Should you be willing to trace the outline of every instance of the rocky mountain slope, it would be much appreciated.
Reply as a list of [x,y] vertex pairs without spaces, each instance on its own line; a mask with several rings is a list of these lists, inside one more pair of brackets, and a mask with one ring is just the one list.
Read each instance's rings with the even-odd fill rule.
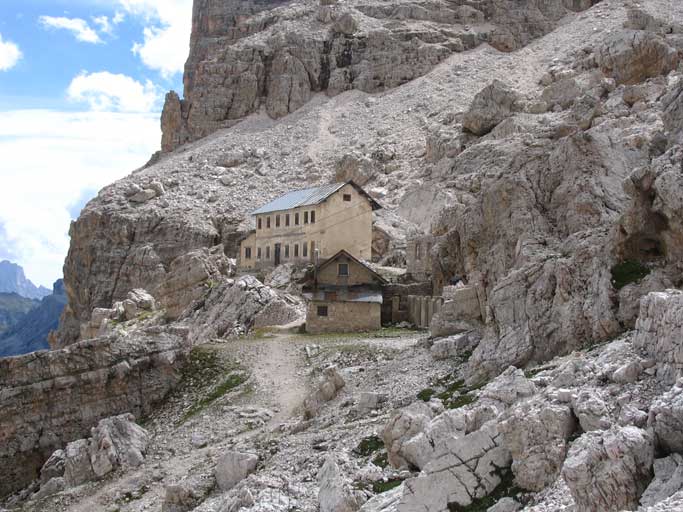
[[26,298],[14,293],[0,293],[0,339],[9,330],[17,324],[29,311],[37,306],[38,301]]
[[[683,5],[672,0],[630,1],[355,1],[197,1],[194,8],[192,46],[185,77],[185,98],[169,95],[162,120],[164,153],[128,177],[102,190],[71,227],[72,244],[65,266],[66,310],[51,352],[2,361],[1,460],[11,471],[0,493],[25,489],[7,502],[31,510],[287,511],[443,512],[455,510],[677,511],[682,501],[680,371],[683,210]],[[236,278],[231,260],[254,207],[293,187],[354,178],[386,207],[375,219],[375,230],[390,239],[383,257],[390,257],[409,229],[433,235],[433,276],[438,283],[459,275],[479,290],[484,314],[466,333],[434,341],[418,333],[344,341],[286,336],[238,338],[257,327],[290,323],[302,314],[293,287],[278,291],[249,276]],[[108,452],[98,420],[131,411],[147,420],[152,445],[146,456],[133,434],[134,465],[125,461],[125,438]],[[59,405],[45,398],[44,388],[58,389]],[[175,386],[176,390],[158,411],[153,407]]]
[[6,260],[0,261],[0,293],[15,293],[23,297],[31,299],[40,299],[50,294],[50,290],[42,286],[37,286],[27,279],[22,267]]
[[67,301],[62,279],[56,281],[51,295],[46,296],[9,329],[4,333],[0,334],[0,357],[19,355],[49,348],[48,339],[50,333],[56,330],[59,324],[59,320]]

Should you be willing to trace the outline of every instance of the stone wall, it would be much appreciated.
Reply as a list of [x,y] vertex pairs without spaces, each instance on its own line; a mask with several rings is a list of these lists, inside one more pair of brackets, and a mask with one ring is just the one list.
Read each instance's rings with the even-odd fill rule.
[[431,253],[432,248],[435,242],[435,237],[428,235],[413,236],[407,240],[406,256],[407,266],[407,272],[410,277],[416,280],[423,281],[429,278],[431,275],[432,264]]
[[85,341],[61,350],[35,353],[20,357],[0,359],[0,464],[3,468],[0,480],[0,496],[4,496],[24,487],[36,478],[42,465],[55,450],[62,448],[69,442],[87,436],[100,419],[129,412],[139,418],[149,413],[152,407],[163,399],[179,377],[178,369],[185,357],[183,338],[177,334],[151,329],[147,332],[121,338],[114,336]]
[[[355,332],[374,331],[381,328],[381,304],[377,303],[353,302],[310,301],[307,308],[306,331],[312,334],[338,332]],[[318,306],[328,306],[328,316],[324,317],[318,316],[317,311]]]

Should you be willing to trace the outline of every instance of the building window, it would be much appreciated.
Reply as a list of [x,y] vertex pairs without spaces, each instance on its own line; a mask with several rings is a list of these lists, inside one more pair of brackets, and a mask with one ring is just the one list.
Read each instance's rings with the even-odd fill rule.
[[309,212],[307,211],[305,211],[303,220],[304,224],[308,224],[309,220]]
[[271,225],[271,218],[269,215],[266,219],[266,228],[269,229],[270,229]]
[[315,257],[315,248],[316,246],[314,241],[311,241],[310,244],[310,251],[311,259],[313,260]]
[[278,213],[275,218],[275,225],[276,227],[280,227],[280,216]]
[[262,218],[259,217],[257,221],[257,226],[260,231],[262,228]]
[[342,263],[338,264],[338,275],[342,277],[348,277],[349,275],[349,268],[348,263]]
[[351,200],[351,195],[349,194],[343,194],[343,201],[348,202],[352,201]]
[[415,247],[415,256],[416,260],[420,260],[422,257],[422,248],[420,244],[418,242]]
[[285,258],[289,258],[290,254],[290,247],[289,245],[285,245]]
[[302,243],[302,255],[305,259],[308,255],[308,246],[307,242],[303,242],[305,243]]
[[299,213],[297,213],[299,212],[295,213],[295,225],[299,225]]
[[286,227],[290,226],[290,214],[286,214],[285,217],[285,225]]
[[270,246],[266,246],[266,259],[269,260],[270,258]]
[[263,248],[259,247],[257,249],[257,259],[260,260],[262,259],[262,249]]
[[251,247],[246,247],[245,250],[245,259],[251,259],[252,255],[252,251]]
[[328,315],[328,306],[317,306],[317,316],[322,317],[327,317]]
[[294,244],[294,257],[297,258],[299,257],[299,246],[298,244]]
[[315,211],[311,211],[310,214],[310,221],[311,223],[315,223]]

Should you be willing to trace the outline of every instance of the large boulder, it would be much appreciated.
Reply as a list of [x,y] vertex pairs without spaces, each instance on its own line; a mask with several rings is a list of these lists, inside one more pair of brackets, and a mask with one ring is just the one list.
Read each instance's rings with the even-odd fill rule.
[[637,509],[641,495],[651,479],[654,456],[654,438],[649,432],[632,426],[613,428],[607,431],[586,433],[573,444],[564,463],[562,474],[577,505],[577,509],[583,512],[607,512]]
[[411,464],[415,465],[415,461],[406,456],[404,444],[417,435],[425,430],[429,422],[433,418],[433,413],[429,406],[423,402],[415,402],[409,406],[394,413],[390,418],[382,432],[382,437],[387,450],[389,463],[395,468],[399,468],[407,466]]
[[484,135],[489,132],[497,125],[515,112],[520,110],[520,106],[521,96],[506,84],[498,80],[494,80],[493,82],[482,90],[475,96],[469,109],[465,114],[463,120],[463,128],[472,133],[479,136]]
[[[89,481],[100,479],[119,467],[136,467],[143,463],[149,440],[149,434],[134,422],[134,416],[130,413],[103,419],[91,431],[91,438],[74,441],[68,444],[64,453],[64,479],[67,486],[71,487],[79,485]],[[59,451],[52,455],[51,460],[58,459],[62,456]]]
[[654,471],[654,478],[643,494],[640,500],[641,505],[645,507],[649,506],[653,506],[662,501],[683,490],[683,456],[677,454],[673,454],[667,457],[655,460],[653,465]]
[[596,51],[596,61],[604,74],[613,78],[619,84],[636,84],[650,78],[669,73],[677,67],[679,60],[678,51],[673,48],[660,36],[648,31],[623,31],[612,36]]
[[304,416],[309,419],[315,416],[324,403],[333,400],[345,385],[345,381],[339,372],[336,366],[329,366],[323,370],[322,374],[317,384],[317,387],[314,393],[305,399],[304,404]]
[[255,471],[258,463],[258,456],[254,454],[232,451],[228,451],[220,457],[215,470],[216,481],[219,487],[223,491],[228,491],[234,487],[242,480]]
[[405,481],[403,495],[397,508],[397,512],[413,512],[417,510],[427,512],[448,512],[453,506],[468,507],[474,500],[487,496],[501,483],[504,473],[509,467],[511,460],[509,451],[501,444],[502,440],[494,425],[489,424],[475,432],[449,442],[444,455],[428,463],[419,476]]
[[102,477],[120,466],[138,467],[143,462],[149,442],[149,433],[134,422],[135,418],[131,413],[104,419],[91,431],[90,450],[90,455],[93,471],[97,477]]
[[358,511],[362,503],[361,499],[351,487],[350,483],[344,477],[335,459],[335,455],[330,455],[326,459],[318,475],[319,485],[318,499],[320,512],[353,512]]
[[532,491],[539,491],[552,483],[557,478],[568,449],[570,437],[577,428],[576,422],[569,407],[565,405],[549,403],[544,398],[540,397],[530,401],[521,403],[513,407],[508,413],[508,417],[500,423],[499,429],[503,435],[503,443],[509,450],[512,456],[512,468],[516,482],[520,487]]

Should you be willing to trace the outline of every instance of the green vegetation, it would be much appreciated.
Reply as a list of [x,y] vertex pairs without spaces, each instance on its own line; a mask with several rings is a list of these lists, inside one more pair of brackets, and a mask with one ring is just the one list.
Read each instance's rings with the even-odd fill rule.
[[621,289],[629,284],[636,282],[642,279],[651,272],[649,268],[639,262],[631,260],[626,260],[612,267],[611,271],[612,275],[612,283],[617,290]]
[[427,388],[422,390],[417,394],[417,398],[422,401],[429,402],[436,392],[433,388]]
[[354,450],[355,453],[361,456],[368,456],[384,448],[384,443],[382,439],[376,435],[375,435],[364,438]]
[[383,450],[383,451],[371,460],[374,465],[384,469],[385,468],[389,465],[387,452]]
[[422,390],[418,393],[417,398],[426,402],[435,397],[441,400],[447,409],[456,409],[475,402],[478,397],[472,392],[482,387],[485,383],[475,386],[465,386],[465,382],[461,379],[451,380],[455,375],[448,375],[436,380],[435,384],[439,387],[444,387],[443,391],[438,392],[432,388],[427,388]]
[[236,388],[248,379],[247,375],[240,373],[235,373],[230,375],[223,381],[212,389],[206,396],[194,404],[183,416],[181,422],[183,422],[202,411],[216,400],[220,398],[228,392]]
[[404,481],[401,479],[389,479],[391,480],[374,482],[372,485],[372,490],[377,494],[383,493],[395,488],[399,486]]
[[202,397],[194,403],[181,419],[181,423],[196,415],[230,391],[238,387],[248,380],[249,375],[239,370],[238,366],[221,358],[217,350],[201,347],[195,347],[191,351],[187,361],[181,371],[181,381],[178,390],[191,391],[198,391]]
[[487,496],[474,500],[470,505],[462,506],[455,503],[448,504],[448,508],[449,512],[485,512],[494,505],[501,499],[505,497],[511,497],[515,498],[523,491],[514,484],[514,477],[512,473],[508,468],[504,469],[499,469],[497,472],[501,479],[501,483]]

